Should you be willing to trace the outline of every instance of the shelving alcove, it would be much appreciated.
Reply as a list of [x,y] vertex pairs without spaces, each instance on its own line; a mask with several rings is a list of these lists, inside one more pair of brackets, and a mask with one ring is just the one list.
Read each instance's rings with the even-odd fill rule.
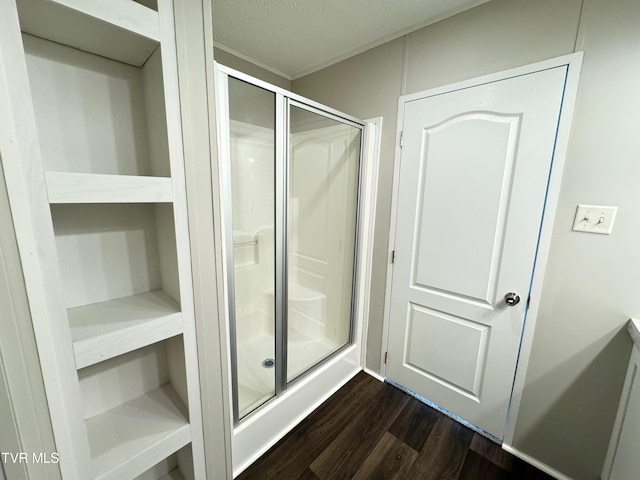
[[2,107],[7,107],[1,119],[7,140],[2,155],[42,369],[63,478],[107,480],[205,478],[204,455],[187,218],[172,1],[79,0],[7,0],[0,9],[0,54]]

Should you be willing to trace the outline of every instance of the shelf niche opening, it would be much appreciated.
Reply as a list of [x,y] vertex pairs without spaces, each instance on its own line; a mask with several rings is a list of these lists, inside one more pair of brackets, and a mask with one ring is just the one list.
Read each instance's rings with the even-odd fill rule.
[[133,0],[134,2],[144,6],[156,12],[158,11],[158,4],[157,0]]
[[143,474],[135,478],[135,480],[195,480],[193,467],[192,450],[190,443],[177,452],[152,467]]
[[[91,458],[92,471],[96,479],[134,478],[175,453],[191,442],[190,432],[183,339],[181,335],[79,370],[78,375]],[[176,468],[177,463],[169,462],[168,467]],[[158,478],[172,470],[165,470]]]
[[51,205],[51,209],[60,271],[62,275],[65,303],[68,309],[98,303],[161,289],[179,305],[180,301],[173,205],[164,204],[69,204]]
[[157,46],[160,40],[159,19],[156,0],[111,0],[107,2],[100,0],[84,0],[80,2],[76,0],[16,0],[22,32],[63,45],[138,67],[143,66]]
[[160,46],[156,48],[143,66],[139,68],[23,33],[23,40],[44,168],[48,172],[171,177]]

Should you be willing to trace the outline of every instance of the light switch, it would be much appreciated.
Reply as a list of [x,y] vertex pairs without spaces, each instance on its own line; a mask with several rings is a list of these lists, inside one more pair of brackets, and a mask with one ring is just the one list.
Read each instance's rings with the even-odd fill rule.
[[617,210],[618,207],[608,206],[578,205],[573,226],[573,231],[585,232],[610,235],[611,233]]

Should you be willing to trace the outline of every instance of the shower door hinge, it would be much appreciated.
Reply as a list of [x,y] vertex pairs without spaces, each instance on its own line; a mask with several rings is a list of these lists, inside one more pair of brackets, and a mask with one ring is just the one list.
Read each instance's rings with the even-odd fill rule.
[[404,143],[403,135],[403,131],[401,131],[400,134],[400,139],[399,143],[401,148],[403,147]]
[[395,250],[393,250],[391,256],[391,263],[393,264],[395,261]]
[[388,352],[389,351],[385,352],[384,357],[384,364],[387,364],[388,356]]

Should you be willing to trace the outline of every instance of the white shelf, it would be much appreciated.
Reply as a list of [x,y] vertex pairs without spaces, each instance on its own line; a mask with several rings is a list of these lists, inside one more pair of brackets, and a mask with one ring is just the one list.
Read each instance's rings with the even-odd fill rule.
[[165,203],[173,200],[171,179],[166,177],[138,176],[130,175],[114,175],[56,172],[45,172],[46,183],[49,202],[53,204],[88,203]]
[[135,66],[141,67],[157,47],[160,41],[158,13],[153,10],[130,0],[18,0],[17,4],[22,32]]
[[91,464],[93,475],[96,480],[120,480],[124,478],[132,478],[143,473],[154,465],[183,447],[191,441],[191,433],[185,407],[172,387],[168,384],[85,421],[91,453]]
[[182,316],[179,305],[168,295],[159,290],[70,309],[68,315],[77,369],[79,369],[166,339],[182,333]]

